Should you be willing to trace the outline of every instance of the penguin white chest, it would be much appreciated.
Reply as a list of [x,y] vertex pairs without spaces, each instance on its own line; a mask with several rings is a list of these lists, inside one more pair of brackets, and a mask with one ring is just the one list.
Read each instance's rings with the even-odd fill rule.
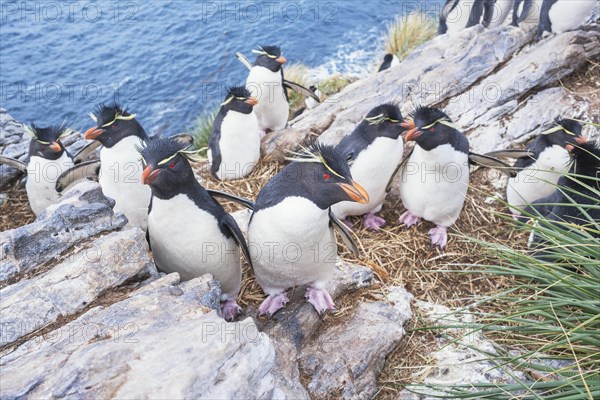
[[257,98],[259,102],[254,108],[260,129],[265,129],[278,130],[286,127],[289,115],[289,104],[285,95],[281,72],[274,72],[262,66],[254,66],[250,71],[246,84],[247,89],[251,92],[252,96]]
[[248,175],[254,168],[260,157],[260,137],[258,121],[255,113],[245,114],[234,111],[228,111],[222,122],[221,129],[221,137],[219,143],[219,148],[221,155],[221,165],[216,175],[222,180],[239,179]]
[[293,196],[285,199],[273,207],[260,210],[253,215],[248,232],[250,251],[257,281],[267,294],[275,294],[291,287],[310,284],[316,287],[323,287],[329,280],[337,259],[337,246],[333,232],[329,225],[328,210],[322,210],[306,198]]
[[50,160],[37,156],[31,156],[27,168],[27,176],[26,189],[30,206],[36,216],[50,205],[56,203],[60,196],[56,191],[55,186],[57,180],[63,172],[74,166],[73,160],[64,152],[57,160]]
[[344,201],[334,205],[332,209],[335,215],[341,218],[351,215],[361,215],[366,213],[379,211],[387,194],[385,190],[391,176],[402,159],[404,147],[404,143],[402,138],[394,139],[386,137],[378,137],[365,149],[359,153],[350,168],[353,180],[359,184],[366,190],[369,195],[369,203],[365,204],[360,204],[356,202]]
[[568,171],[571,159],[568,152],[563,148],[557,145],[553,145],[543,150],[536,161],[531,165],[518,172],[517,176],[513,178],[509,178],[507,188],[507,201],[511,207],[511,211],[517,215],[529,204],[544,197],[548,196],[556,190],[556,185],[561,175]]
[[404,206],[413,214],[438,225],[447,227],[452,225],[458,217],[462,209],[468,188],[469,174],[468,155],[454,149],[450,144],[445,144],[428,151],[415,144],[415,149],[403,167],[400,185],[400,193]]
[[99,181],[104,195],[115,200],[114,210],[123,212],[129,220],[129,224],[145,229],[147,225],[147,215],[151,192],[149,187],[141,182],[142,167],[139,154],[135,146],[142,147],[142,140],[134,135],[123,139],[111,148],[102,148],[100,155],[101,165]]
[[222,284],[223,295],[222,300],[236,297],[241,284],[241,272],[239,248],[233,238],[226,238],[219,228],[218,222],[215,216],[200,208],[186,194],[180,194],[170,199],[152,198],[152,208],[148,216],[148,228],[153,256],[158,268],[167,273],[178,272],[183,280],[189,280],[209,273]]
[[590,15],[594,7],[598,7],[598,0],[559,0],[550,7],[549,16],[552,26],[552,32],[559,33],[574,29],[581,25]]
[[511,10],[514,2],[514,0],[497,0],[494,5],[494,9],[493,13],[492,18],[488,27],[493,28],[502,25],[504,21],[505,21]]

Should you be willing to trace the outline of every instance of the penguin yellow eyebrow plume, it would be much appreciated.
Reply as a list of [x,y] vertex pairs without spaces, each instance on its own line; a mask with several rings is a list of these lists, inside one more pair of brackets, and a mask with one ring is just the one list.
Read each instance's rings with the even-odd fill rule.
[[102,127],[106,127],[111,125],[118,120],[122,120],[129,121],[135,118],[136,116],[136,114],[132,114],[128,116],[124,116],[118,112],[117,112],[114,119],[111,121],[107,123],[102,125]]
[[[194,150],[190,150],[188,148],[179,151],[169,157],[162,160],[157,163],[159,165],[163,165],[167,163],[173,159],[173,158],[179,154],[191,161],[198,162],[205,161],[205,158],[198,156],[203,151],[207,148],[203,148]],[[145,164],[145,159],[144,162]]]
[[370,125],[377,125],[382,123],[386,121],[391,121],[389,122],[397,123],[401,121],[394,119],[388,117],[382,113],[376,116],[372,117],[366,117],[365,120],[369,122]]
[[275,59],[278,57],[268,53],[260,46],[258,46],[258,49],[254,49],[253,48],[252,53],[259,55],[264,55],[269,57],[270,58]]
[[331,167],[323,156],[320,146],[317,142],[308,146],[300,145],[301,152],[290,151],[290,154],[295,157],[286,157],[285,159],[289,161],[296,162],[307,162],[320,163],[324,165],[331,173],[340,178],[344,179],[344,176],[336,171]]
[[423,127],[420,129],[426,130],[424,129],[429,129],[436,125],[438,123],[449,127],[454,129],[458,130],[457,126],[453,124],[453,123],[442,118],[437,120],[431,124]]

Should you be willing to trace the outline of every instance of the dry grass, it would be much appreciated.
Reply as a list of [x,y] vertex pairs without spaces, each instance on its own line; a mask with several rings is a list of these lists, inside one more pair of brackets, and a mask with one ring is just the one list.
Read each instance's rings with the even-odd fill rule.
[[[284,67],[284,71],[285,79],[299,84],[305,87],[308,87],[306,79],[308,75],[309,69],[306,65],[299,63],[292,63]],[[290,110],[290,118],[292,118],[296,111],[304,107],[304,96],[292,90],[287,90],[289,100]]]
[[401,61],[407,57],[413,50],[422,44],[435,37],[437,30],[437,24],[434,20],[430,18],[424,13],[415,12],[408,15],[399,16],[394,23],[389,26],[385,44],[385,49],[387,53],[395,54]]
[[12,229],[28,224],[34,221],[35,217],[29,205],[26,191],[24,187],[13,187],[6,192],[8,196],[7,200],[0,209],[0,231]]

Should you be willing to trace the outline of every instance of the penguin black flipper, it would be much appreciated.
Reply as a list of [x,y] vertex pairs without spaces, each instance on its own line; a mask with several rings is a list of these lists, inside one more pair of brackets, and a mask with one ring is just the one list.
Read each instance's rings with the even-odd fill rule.
[[219,112],[216,117],[213,123],[211,134],[209,139],[208,146],[211,153],[212,162],[211,165],[211,172],[215,179],[219,179],[217,173],[221,165],[222,159],[219,143],[221,139],[221,127],[224,116],[222,112]]
[[62,173],[57,180],[55,186],[56,192],[61,193],[66,188],[75,183],[83,180],[87,178],[97,179],[100,168],[100,160],[92,160],[90,161],[82,162],[67,170]]
[[497,158],[509,158],[516,159],[528,157],[531,158],[535,157],[535,155],[532,151],[525,149],[506,149],[504,150],[499,150],[486,153],[485,156]]
[[229,213],[224,213],[220,221],[219,222],[221,226],[229,231],[232,235],[234,239],[239,246],[243,253],[245,258],[251,267],[253,267],[251,260],[248,246],[246,240],[243,235],[237,223],[233,217]]
[[448,28],[446,22],[448,16],[451,12],[458,4],[460,0],[447,0],[442,9],[440,14],[439,21],[438,34],[440,35],[446,33]]
[[313,99],[317,102],[320,103],[320,99],[314,92],[307,88],[297,83],[287,80],[284,79],[283,82],[284,86],[304,96],[305,97],[309,97]]
[[13,158],[0,155],[0,164],[4,164],[10,167],[15,168],[22,172],[26,173],[27,171],[27,164]]
[[[152,247],[151,245],[149,228],[147,226],[146,230],[146,234],[145,235],[148,246],[150,251],[152,251]],[[152,196],[149,203],[149,206],[148,213],[149,215],[152,209]]]
[[400,163],[396,168],[391,177],[386,187],[386,194],[387,192],[388,194],[391,189],[394,180],[396,176],[401,169],[410,157],[414,151],[414,147],[413,147],[406,156],[402,159]]
[[79,164],[95,151],[97,148],[101,146],[101,142],[95,140],[85,146],[78,152],[72,157],[74,165],[75,164]]
[[241,62],[250,70],[252,69],[252,63],[240,52],[236,52],[236,58]]
[[[467,28],[477,25],[480,23],[482,15],[484,14],[484,3],[488,0],[475,0],[472,5],[470,15],[466,27]],[[489,18],[491,22],[491,14]],[[492,8],[493,10],[493,3]]]
[[496,0],[484,0],[483,3],[483,18],[482,25],[487,28],[488,28],[492,20],[494,12]]
[[346,247],[352,252],[354,256],[359,257],[359,249],[357,244],[352,235],[352,233],[348,227],[339,219],[336,217],[331,210],[329,210],[330,226],[339,232]]
[[535,38],[537,40],[541,39],[545,31],[552,33],[552,23],[549,15],[551,7],[559,0],[543,0],[540,13],[539,22]]
[[469,152],[468,156],[470,165],[482,166],[489,168],[496,169],[512,177],[516,177],[517,173],[516,169],[509,165],[496,158],[471,152]]
[[224,192],[218,190],[206,189],[207,192],[214,198],[223,198],[227,200],[235,202],[251,210],[255,209],[254,208],[254,202],[248,199],[236,196],[232,194]]

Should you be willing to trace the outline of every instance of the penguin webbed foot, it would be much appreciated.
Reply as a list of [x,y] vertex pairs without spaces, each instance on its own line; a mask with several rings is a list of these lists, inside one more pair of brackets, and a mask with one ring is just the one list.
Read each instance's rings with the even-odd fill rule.
[[229,299],[221,304],[222,316],[226,321],[230,322],[234,320],[237,315],[241,313],[241,307],[237,303],[235,299]]
[[374,231],[379,231],[381,227],[385,225],[386,224],[386,220],[380,217],[373,213],[368,213],[364,215],[363,220],[363,225],[364,225],[366,229]]
[[440,249],[444,249],[446,247],[448,239],[447,232],[447,227],[437,226],[434,228],[430,229],[428,233],[429,233],[431,240],[432,247],[437,245]]
[[266,130],[262,129],[260,130],[259,131],[259,138],[262,139],[266,136],[267,133]]
[[269,295],[262,303],[259,307],[259,317],[266,314],[268,318],[271,318],[276,312],[282,308],[289,302],[289,298],[285,292],[283,292],[273,295]]
[[323,313],[327,310],[331,310],[335,309],[335,305],[329,293],[324,289],[320,289],[309,286],[306,291],[305,297],[310,304],[312,304],[315,309],[320,316]]
[[404,224],[406,228],[410,228],[411,226],[419,224],[421,222],[421,218],[412,214],[407,210],[400,216],[399,220],[399,224]]

